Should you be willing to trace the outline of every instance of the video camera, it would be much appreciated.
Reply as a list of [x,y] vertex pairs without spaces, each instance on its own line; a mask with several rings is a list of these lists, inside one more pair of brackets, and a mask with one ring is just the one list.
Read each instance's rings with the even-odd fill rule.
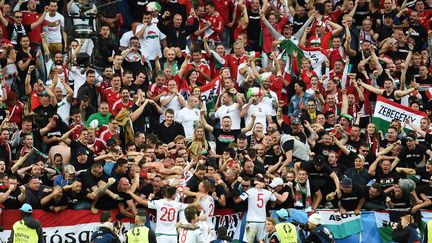
[[383,220],[382,225],[385,226],[390,226],[392,228],[396,228],[401,224],[398,222],[393,222],[385,220]]
[[300,229],[305,229],[307,228],[307,224],[304,224],[298,221],[294,220],[291,222],[291,223],[296,226],[298,226],[299,229],[302,230]]

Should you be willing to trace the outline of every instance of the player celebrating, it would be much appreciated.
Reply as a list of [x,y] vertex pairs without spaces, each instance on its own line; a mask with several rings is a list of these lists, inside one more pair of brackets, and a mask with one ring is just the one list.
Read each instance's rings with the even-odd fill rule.
[[260,180],[262,179],[256,177],[251,181],[251,185],[255,184],[255,186],[249,189],[238,197],[233,198],[235,203],[239,203],[248,199],[248,203],[246,232],[247,242],[254,242],[255,237],[259,242],[263,242],[266,233],[265,229],[266,211],[266,206],[269,201],[275,201],[277,200],[274,194],[268,190],[263,189],[264,185]]

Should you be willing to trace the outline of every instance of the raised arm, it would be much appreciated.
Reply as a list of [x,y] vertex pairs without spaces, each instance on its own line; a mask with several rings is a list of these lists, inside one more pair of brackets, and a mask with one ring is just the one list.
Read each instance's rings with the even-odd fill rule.
[[368,170],[368,175],[371,177],[375,176],[376,170],[376,168],[378,164],[382,159],[382,156],[378,156],[375,161],[371,164]]
[[42,24],[45,19],[46,14],[48,13],[47,11],[47,7],[45,7],[45,9],[43,13],[38,19],[37,21],[32,23],[30,26],[32,30],[41,24]]
[[3,13],[0,9],[0,20],[2,24],[6,27],[8,24],[8,23],[7,19],[3,16]]
[[206,111],[202,109],[200,111],[201,122],[203,126],[209,133],[213,133],[214,129],[214,127],[213,127],[207,123],[207,122],[205,118]]
[[251,119],[252,118],[250,122],[248,123],[246,127],[242,128],[241,131],[243,133],[245,133],[253,129],[253,128],[255,121],[256,117],[255,115],[251,115]]
[[371,92],[375,93],[377,95],[382,95],[385,91],[384,89],[380,89],[372,86],[361,81],[360,80],[359,84]]

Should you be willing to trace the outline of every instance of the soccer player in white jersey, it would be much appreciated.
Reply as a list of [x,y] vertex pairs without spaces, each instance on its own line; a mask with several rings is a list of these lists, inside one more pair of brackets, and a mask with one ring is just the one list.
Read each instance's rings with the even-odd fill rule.
[[179,224],[179,243],[202,243],[207,242],[203,239],[205,238],[202,234],[202,232],[197,224],[199,220],[198,216],[199,214],[199,210],[194,206],[188,206],[184,211],[185,216],[188,223],[189,224]]
[[255,178],[251,181],[251,185],[255,184],[255,187],[252,187],[245,192],[242,193],[239,197],[235,197],[234,200],[235,203],[239,203],[242,201],[248,200],[248,203],[246,231],[247,242],[254,242],[255,237],[259,242],[264,242],[265,234],[266,206],[269,201],[276,201],[275,195],[267,189],[263,189],[264,184],[258,180],[261,178]]
[[203,212],[203,217],[204,215],[207,219],[207,223],[209,227],[209,232],[208,239],[211,240],[215,239],[216,235],[214,229],[213,217],[214,215],[215,203],[213,197],[209,195],[210,190],[211,191],[212,187],[209,181],[205,180],[204,180],[199,183],[198,191],[201,197],[198,204],[202,208]]
[[[130,193],[134,200],[143,205],[156,210],[156,226],[155,230],[157,242],[168,243],[177,243],[177,237],[176,224],[178,220],[178,213],[186,208],[188,204],[181,203],[174,200],[176,196],[176,188],[171,186],[167,186],[162,189],[163,199],[158,200],[150,201],[143,199],[131,192]],[[197,194],[197,198],[194,204],[197,204],[201,194]]]

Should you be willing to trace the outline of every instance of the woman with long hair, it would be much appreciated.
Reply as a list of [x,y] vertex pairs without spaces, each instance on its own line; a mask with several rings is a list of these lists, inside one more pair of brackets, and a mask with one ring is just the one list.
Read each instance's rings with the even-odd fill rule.
[[369,146],[370,152],[375,154],[379,152],[379,145],[381,141],[381,136],[379,132],[378,132],[374,123],[370,122],[367,126],[364,132],[362,133],[363,139]]
[[214,151],[212,151],[208,142],[205,137],[205,132],[204,128],[200,125],[198,125],[195,129],[193,135],[192,141],[190,142],[188,146],[190,154],[195,156],[207,154],[213,157],[217,157]]

